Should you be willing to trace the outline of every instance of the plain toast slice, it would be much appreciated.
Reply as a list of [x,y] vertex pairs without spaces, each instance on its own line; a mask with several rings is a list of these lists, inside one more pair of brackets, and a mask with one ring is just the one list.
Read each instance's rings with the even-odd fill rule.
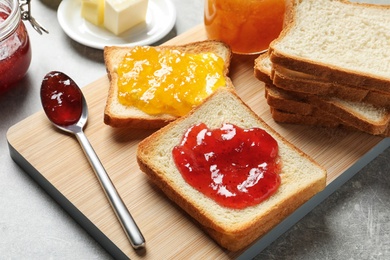
[[388,130],[390,126],[390,113],[385,109],[379,109],[368,104],[346,101],[338,99],[330,99],[324,100],[315,96],[311,96],[306,100],[297,98],[293,95],[291,95],[283,90],[267,84],[265,88],[267,103],[270,107],[272,116],[275,121],[283,123],[289,123],[311,125],[334,127],[345,126],[345,128],[361,131],[369,134],[383,136],[388,136]]
[[312,0],[294,0],[289,22],[278,38],[271,43],[269,52],[271,61],[276,64],[286,68],[316,76],[341,85],[350,85],[368,89],[372,89],[390,93],[390,5],[383,5],[354,3],[343,0],[328,0],[324,1]]
[[[377,135],[386,136],[387,130],[390,124],[390,112],[384,107],[376,107],[369,103],[344,100],[337,97],[324,96],[312,94],[303,93],[299,91],[289,90],[281,88],[268,78],[272,78],[272,64],[266,53],[256,59],[255,72],[256,77],[266,83],[266,96],[267,102],[275,111],[271,110],[274,119],[279,122],[292,122],[313,125],[313,122],[322,122],[322,119],[315,119],[315,117],[327,117],[338,124],[332,124],[335,125],[344,125],[370,134]],[[298,85],[299,87],[302,81],[293,82],[293,86]],[[290,115],[294,117],[289,121],[285,119]],[[287,112],[280,116],[282,111]],[[332,125],[328,123],[327,121],[325,125]]]
[[349,101],[366,103],[371,104],[377,107],[385,107],[390,108],[390,93],[387,93],[375,90],[371,90],[345,85],[338,84],[333,81],[326,81],[315,76],[285,68],[279,65],[272,63],[267,53],[265,53],[256,58],[254,70],[256,78],[268,84],[274,85],[281,89],[303,95],[315,95],[321,98],[333,97]]

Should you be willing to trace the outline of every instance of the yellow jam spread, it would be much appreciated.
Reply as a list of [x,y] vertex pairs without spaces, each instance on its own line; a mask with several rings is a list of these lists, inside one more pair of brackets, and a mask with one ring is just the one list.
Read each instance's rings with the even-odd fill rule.
[[217,55],[212,53],[192,54],[180,52],[176,50],[161,50],[151,47],[142,47],[140,46],[127,53],[117,69],[118,79],[118,94],[119,102],[126,106],[134,106],[150,115],[169,114],[176,116],[181,116],[186,114],[195,106],[199,105],[203,100],[220,87],[225,86],[225,79],[223,75],[224,67],[224,60]]

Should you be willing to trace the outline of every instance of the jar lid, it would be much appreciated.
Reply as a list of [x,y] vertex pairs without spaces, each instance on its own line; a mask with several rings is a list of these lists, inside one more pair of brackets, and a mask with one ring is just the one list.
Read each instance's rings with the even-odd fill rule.
[[8,37],[16,30],[21,18],[21,15],[18,0],[5,0],[0,3],[0,10],[5,13],[9,15],[8,16],[5,20],[0,23],[0,40],[4,39]]

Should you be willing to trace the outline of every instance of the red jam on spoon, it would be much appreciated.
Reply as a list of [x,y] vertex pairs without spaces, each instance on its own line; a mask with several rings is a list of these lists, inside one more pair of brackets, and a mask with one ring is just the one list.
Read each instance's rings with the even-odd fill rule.
[[178,168],[186,182],[207,196],[213,199],[219,204],[223,206],[236,209],[240,209],[256,205],[263,201],[276,192],[281,182],[279,174],[281,167],[278,158],[278,145],[275,139],[265,131],[259,128],[243,129],[232,124],[224,124],[221,128],[212,130],[208,129],[206,125],[202,123],[192,127],[186,132],[180,145],[176,146],[172,151],[174,160]]
[[137,249],[145,247],[145,240],[142,234],[112,182],[84,133],[83,129],[87,121],[88,111],[87,104],[81,91],[75,82],[64,73],[54,71],[49,73],[44,77],[41,88],[41,101],[46,114],[53,124],[58,128],[66,132],[74,134],[79,142],[101,185],[115,213],[133,248]]
[[82,93],[80,89],[74,81],[63,73],[52,71],[44,77],[41,88],[41,101],[45,112],[51,121],[56,124],[62,126],[68,126],[77,123],[81,116],[82,112]]

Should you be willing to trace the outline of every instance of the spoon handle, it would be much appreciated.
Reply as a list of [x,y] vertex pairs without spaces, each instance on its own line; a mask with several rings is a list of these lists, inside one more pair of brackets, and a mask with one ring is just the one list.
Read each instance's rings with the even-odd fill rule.
[[103,166],[83,131],[80,131],[75,134],[83,149],[106,195],[110,202],[112,207],[124,230],[134,249],[143,248],[145,244],[145,240],[140,230],[126,207],[123,202],[114,186],[106,172]]

